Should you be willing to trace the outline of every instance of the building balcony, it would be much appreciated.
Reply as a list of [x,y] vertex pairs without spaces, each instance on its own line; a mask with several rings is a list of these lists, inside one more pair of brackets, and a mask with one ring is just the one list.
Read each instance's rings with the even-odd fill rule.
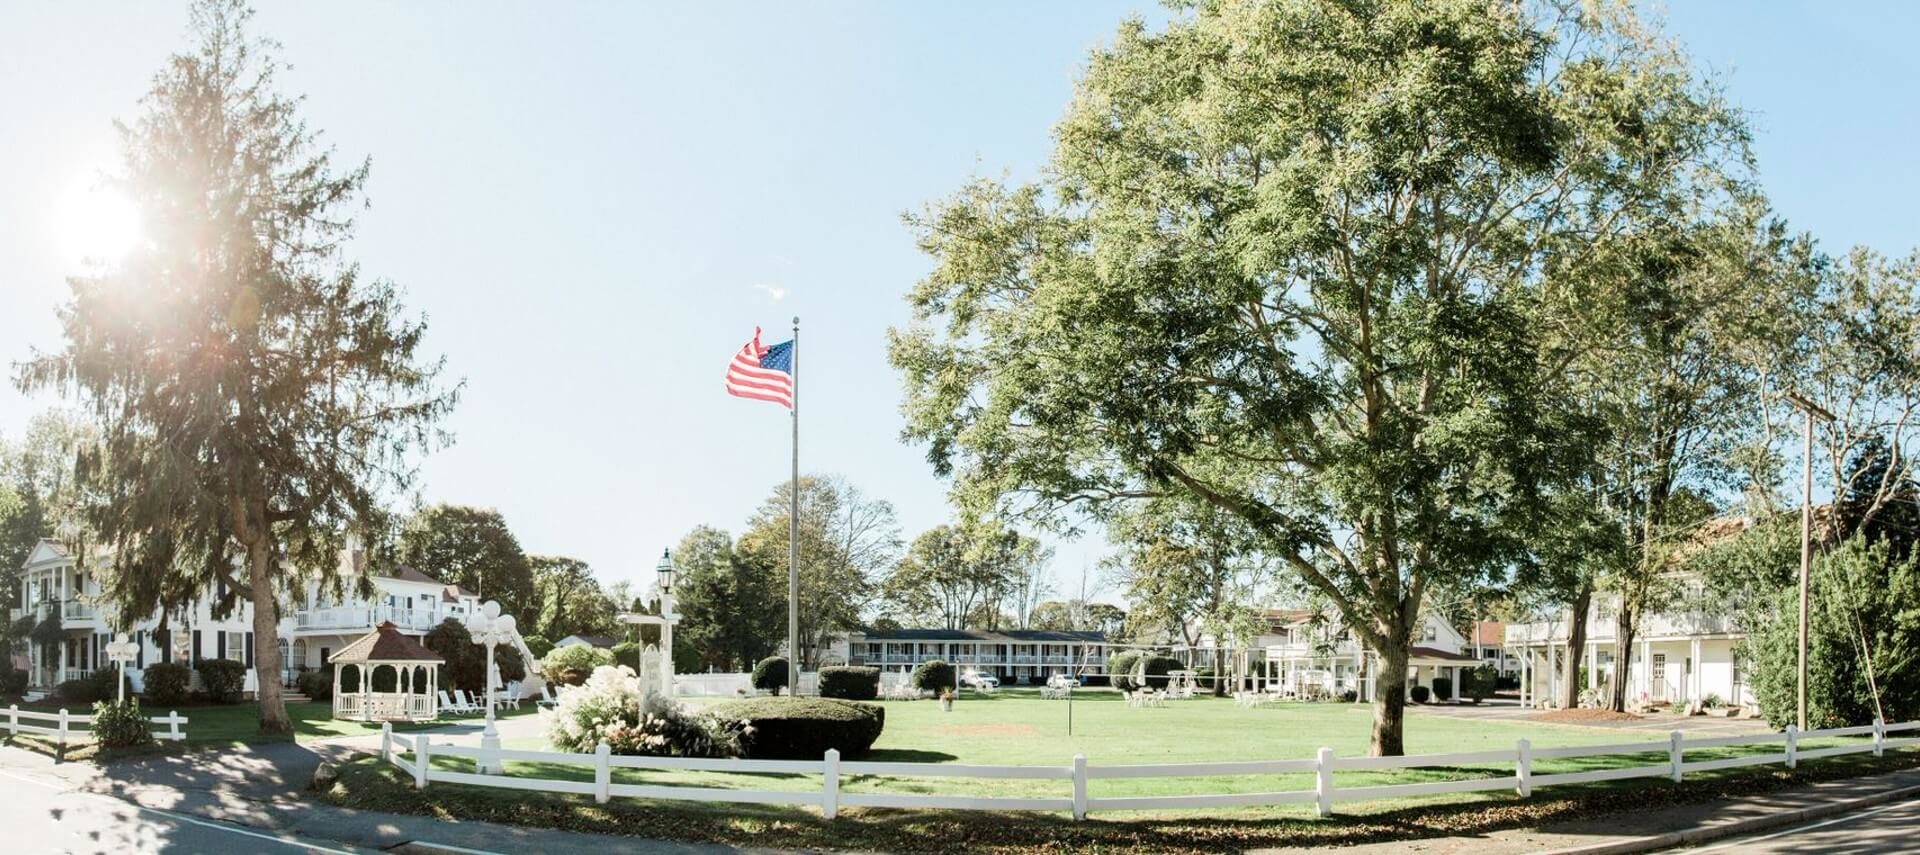
[[295,614],[295,630],[369,630],[384,622],[391,622],[400,629],[425,631],[434,628],[449,617],[460,619],[463,615],[442,609],[410,609],[381,604],[339,606],[302,610]]
[[78,621],[82,622],[95,621],[99,620],[99,610],[94,604],[73,600],[63,604],[62,615],[64,621]]

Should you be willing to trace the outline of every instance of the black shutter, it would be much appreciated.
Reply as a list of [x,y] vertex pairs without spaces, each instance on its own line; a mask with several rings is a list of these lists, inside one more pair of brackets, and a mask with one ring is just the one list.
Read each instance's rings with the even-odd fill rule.
[[190,659],[191,666],[197,669],[201,661],[202,652],[201,647],[201,641],[202,631],[195,628],[192,632],[192,651]]
[[254,643],[254,633],[250,632],[246,632],[244,636],[245,653],[244,654],[244,662],[246,667],[251,668],[255,666]]
[[218,659],[224,659],[226,650],[225,644],[227,632],[223,631],[216,631],[216,645],[213,658]]
[[136,667],[143,670],[145,666],[145,631],[136,631],[134,635],[134,639],[136,646]]

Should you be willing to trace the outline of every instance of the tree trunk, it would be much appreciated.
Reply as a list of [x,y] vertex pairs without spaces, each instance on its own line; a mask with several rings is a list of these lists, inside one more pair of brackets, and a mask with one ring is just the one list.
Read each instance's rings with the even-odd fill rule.
[[1579,705],[1579,673],[1587,638],[1589,612],[1593,594],[1593,584],[1591,579],[1584,579],[1572,604],[1567,645],[1567,660],[1563,663],[1564,685],[1563,709],[1576,709]]
[[271,550],[263,537],[248,546],[249,582],[252,591],[255,670],[259,711],[259,729],[262,734],[291,734],[292,726],[284,706],[282,687],[279,678],[281,668],[277,632],[279,615],[275,591],[270,572]]
[[1616,620],[1616,648],[1610,696],[1609,709],[1616,712],[1625,712],[1627,685],[1626,674],[1634,641],[1634,608],[1623,598]]
[[1403,636],[1383,646],[1378,652],[1370,752],[1371,756],[1399,756],[1404,754],[1404,719],[1406,700],[1406,679],[1408,647]]

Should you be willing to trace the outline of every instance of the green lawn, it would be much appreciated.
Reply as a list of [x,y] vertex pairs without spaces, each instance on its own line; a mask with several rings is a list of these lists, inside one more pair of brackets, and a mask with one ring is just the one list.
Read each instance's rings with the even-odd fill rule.
[[[1091,765],[1312,758],[1321,746],[1331,747],[1337,757],[1366,754],[1373,711],[1365,704],[1275,704],[1243,709],[1228,699],[1202,698],[1170,702],[1163,708],[1130,709],[1116,691],[1089,691],[1072,702],[1072,734],[1068,734],[1068,702],[1042,700],[1033,691],[1005,690],[993,697],[970,696],[945,713],[934,701],[884,702],[886,726],[869,761],[1069,766],[1075,753],[1085,753]],[[1523,736],[1537,748],[1584,744],[1661,741],[1661,733],[1504,721],[1472,720],[1410,713],[1405,726],[1408,754],[1430,754],[1512,749]],[[1091,781],[1090,797],[1306,790],[1315,786],[1311,773],[1112,779]],[[1068,781],[1050,780],[842,775],[843,790],[1042,797],[1071,795]],[[616,769],[617,782],[818,791],[819,776],[747,774]],[[1510,761],[1479,766],[1342,772],[1335,777],[1339,788],[1512,775]],[[1667,762],[1665,747],[1647,754],[1536,761],[1536,774]],[[584,765],[508,762],[509,775],[591,781],[591,770]],[[1501,793],[1476,793],[1379,802],[1382,809],[1424,802],[1500,799]],[[1776,746],[1689,751],[1690,760],[1778,750]],[[1246,809],[1255,813],[1298,815],[1312,811],[1309,805]],[[550,751],[542,738],[509,739],[507,747]],[[470,759],[439,757],[435,767],[470,772]],[[1807,741],[1809,749],[1829,742]]]
[[[201,705],[181,707],[173,710],[143,706],[143,712],[150,716],[163,716],[175,710],[188,720],[182,727],[187,738],[177,743],[163,742],[152,749],[162,751],[204,749],[265,742],[308,741],[328,738],[378,734],[381,730],[379,723],[333,720],[331,702],[287,703],[286,708],[295,728],[292,737],[280,735],[269,736],[259,733],[259,704],[251,702],[228,705]],[[91,740],[84,729],[76,728],[71,735],[66,759],[86,759],[92,757]],[[76,715],[91,713],[89,706],[44,701],[30,704],[20,704],[21,709],[49,712],[65,707]],[[395,723],[396,732],[415,731],[455,723],[480,721],[479,717],[446,718],[434,723]],[[16,744],[54,751],[51,737],[24,734],[16,738]],[[522,708],[497,711],[496,716],[503,719],[534,714],[534,704],[523,704]]]

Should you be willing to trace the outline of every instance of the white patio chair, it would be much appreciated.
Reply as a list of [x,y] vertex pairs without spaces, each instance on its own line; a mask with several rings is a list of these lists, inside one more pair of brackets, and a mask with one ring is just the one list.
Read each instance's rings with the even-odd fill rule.
[[453,715],[465,715],[473,713],[473,708],[462,699],[458,697],[457,693],[452,695],[446,690],[439,690],[438,695],[441,709]]
[[555,696],[550,684],[543,683],[541,687],[542,697],[536,701],[537,706],[549,708],[557,707],[558,700]]
[[508,708],[518,709],[521,699],[521,683],[517,681],[511,681],[506,686],[499,698],[501,703]]

